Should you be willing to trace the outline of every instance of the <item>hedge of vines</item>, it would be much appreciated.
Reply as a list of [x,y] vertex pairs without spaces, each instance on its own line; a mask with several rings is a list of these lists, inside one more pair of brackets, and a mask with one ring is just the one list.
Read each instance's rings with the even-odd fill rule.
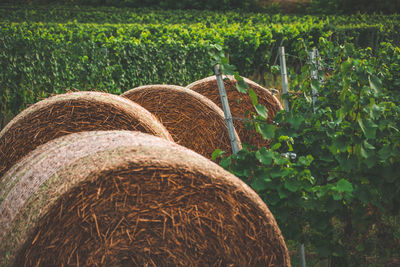
[[328,13],[337,13],[339,12],[347,14],[352,14],[357,12],[366,13],[387,13],[385,14],[400,13],[400,2],[391,0],[312,0],[312,5],[311,3],[310,8],[313,12]]
[[41,7],[1,7],[0,12],[0,99],[1,123],[13,116],[26,106],[52,94],[64,92],[68,90],[103,90],[118,93],[142,84],[167,83],[184,85],[211,74],[210,60],[207,54],[210,44],[221,44],[230,54],[231,62],[240,67],[240,72],[247,77],[256,72],[264,72],[277,62],[276,49],[282,43],[288,51],[293,50],[300,42],[315,42],[321,37],[326,37],[338,44],[346,40],[352,42],[358,47],[370,46],[374,48],[382,41],[391,40],[398,44],[400,36],[395,32],[400,16],[362,15],[349,17],[350,23],[346,24],[346,19],[337,15],[323,19],[318,17],[308,16],[303,17],[249,13],[220,13],[208,11],[177,12],[172,15],[165,11],[153,11],[146,9],[100,9],[69,7],[55,7],[48,9]]
[[258,0],[227,0],[221,1],[205,0],[199,1],[201,0],[12,0],[5,0],[5,2],[23,3],[46,4],[59,4],[82,5],[103,6],[126,7],[145,7],[143,6],[152,7],[162,8],[177,9],[226,9],[245,8],[247,9],[256,6]]
[[400,2],[391,0],[321,0],[299,1],[282,1],[242,0],[225,0],[221,1],[205,0],[114,0],[3,0],[4,3],[19,4],[58,4],[79,5],[96,6],[131,7],[145,7],[175,9],[194,9],[205,10],[209,9],[228,10],[234,9],[257,10],[269,11],[274,10],[302,13],[307,9],[308,12],[326,14],[328,13],[333,14],[341,13],[352,14],[359,12],[364,13],[382,13],[391,14],[400,12]]

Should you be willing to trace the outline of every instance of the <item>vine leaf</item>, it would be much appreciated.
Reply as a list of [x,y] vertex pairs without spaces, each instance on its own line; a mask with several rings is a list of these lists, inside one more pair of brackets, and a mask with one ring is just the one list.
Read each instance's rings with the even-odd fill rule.
[[382,84],[382,82],[378,77],[374,76],[369,76],[369,84],[372,90],[373,90],[376,96],[379,92],[381,88]]
[[337,186],[337,191],[341,193],[352,193],[353,191],[353,187],[351,183],[344,179],[342,179],[338,181]]
[[257,114],[263,118],[263,119],[267,119],[268,117],[268,115],[266,107],[262,105],[258,104],[257,104],[253,107],[255,107]]
[[374,139],[376,135],[376,130],[378,126],[372,121],[369,118],[364,120],[362,118],[358,118],[358,123],[366,138],[369,139]]
[[275,135],[275,129],[274,125],[268,124],[261,124],[261,123],[257,125],[257,131],[266,139],[270,139],[274,137]]

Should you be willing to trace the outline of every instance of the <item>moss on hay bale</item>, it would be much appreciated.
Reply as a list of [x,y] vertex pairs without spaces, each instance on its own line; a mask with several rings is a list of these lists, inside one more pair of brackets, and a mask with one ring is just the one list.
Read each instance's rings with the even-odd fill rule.
[[27,265],[57,266],[68,265],[92,266],[96,265],[109,266],[131,265],[148,266],[290,266],[289,255],[284,240],[273,216],[257,194],[239,179],[212,162],[190,150],[163,139],[142,133],[126,131],[93,131],[67,135],[51,141],[37,148],[15,165],[4,175],[5,179],[0,183],[0,265],[22,266]]
[[[223,150],[230,154],[231,148],[228,131],[225,123],[223,111],[214,103],[205,97],[193,91],[180,86],[168,85],[149,85],[132,89],[124,93],[123,96],[139,104],[148,110],[160,120],[172,136],[175,142],[199,153],[206,157],[210,158],[213,151],[218,148]],[[240,147],[240,142],[239,138],[236,134],[239,145]]]
[[[238,92],[236,88],[236,79],[232,76],[224,76],[224,82],[228,98],[230,109],[233,117],[241,119],[246,119],[244,115],[246,111],[255,112],[251,99],[249,95]],[[278,110],[282,110],[282,106],[279,101],[269,90],[246,78],[243,80],[254,90],[258,97],[259,104],[264,105],[268,111],[268,122],[272,123],[274,117]],[[208,77],[188,85],[187,88],[197,92],[208,98],[222,108],[222,106],[219,94],[216,78],[215,76]],[[244,121],[236,119],[234,122],[235,128],[242,142],[245,143],[252,144],[258,147],[268,145],[268,143],[258,134],[254,131],[250,131],[246,129]]]
[[83,131],[102,130],[136,130],[156,135],[171,140],[172,139],[168,132],[156,118],[142,107],[124,98],[110,94],[97,92],[77,92],[67,94],[59,95],[46,99],[35,104],[26,109],[16,116],[0,133],[0,182],[3,174],[22,157],[42,144],[57,137],[72,133]]

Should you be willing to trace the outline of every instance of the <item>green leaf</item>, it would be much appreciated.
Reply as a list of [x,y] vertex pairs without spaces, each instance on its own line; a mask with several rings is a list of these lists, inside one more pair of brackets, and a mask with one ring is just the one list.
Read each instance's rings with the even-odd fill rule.
[[311,164],[314,159],[311,155],[306,155],[308,156],[300,156],[297,162],[297,164],[303,166],[307,167]]
[[294,129],[298,130],[303,122],[305,121],[304,117],[300,115],[296,115],[292,113],[290,113],[287,119],[287,123],[291,124],[292,125]]
[[332,194],[334,200],[341,200],[342,199],[342,195],[339,194],[334,192],[333,195]]
[[236,86],[237,90],[241,93],[247,93],[248,85],[244,80],[243,78],[239,76],[238,80],[237,78],[237,82]]
[[[284,191],[284,188],[280,186],[279,188],[278,186],[278,192],[280,199],[284,199],[288,197],[288,193],[285,189]],[[283,215],[281,214],[280,214],[281,216]]]
[[[384,111],[384,107],[381,107],[377,105],[374,103],[373,102],[370,106],[370,110],[369,112],[371,117],[375,120],[379,119],[381,115]],[[371,103],[373,100],[375,99],[371,99]]]
[[352,193],[353,191],[353,185],[351,183],[344,179],[342,179],[337,182],[337,191],[343,193],[341,192]]
[[382,85],[382,83],[380,79],[378,77],[374,76],[370,76],[368,77],[369,79],[369,84],[372,90],[374,91],[375,95],[378,94],[381,89]]
[[276,192],[271,192],[273,193],[269,194],[268,195],[266,202],[267,203],[270,205],[276,205],[280,200],[279,194]]
[[224,169],[228,169],[228,168],[231,164],[232,163],[230,157],[226,157],[228,158],[222,158],[221,163],[220,161],[220,166],[224,168]]
[[374,139],[376,135],[376,131],[378,126],[368,118],[364,120],[360,118],[357,119],[358,123],[364,134],[367,139]]
[[[266,139],[270,139],[274,137],[275,135],[275,126],[271,124],[259,123],[257,126],[257,131]],[[276,144],[275,145],[276,147]]]
[[347,145],[346,141],[347,141],[345,137],[343,136],[339,136],[333,141],[334,151],[331,152],[335,153],[336,151],[335,152],[336,148],[338,150],[341,152],[343,152],[347,151]]
[[256,191],[262,191],[267,189],[268,187],[268,182],[272,181],[267,177],[265,177],[265,179],[260,178],[258,179],[253,180],[250,185]]
[[253,89],[251,87],[249,90],[249,95],[251,99],[253,105],[256,106],[258,103],[257,96]]
[[362,187],[357,190],[357,194],[356,194],[358,199],[364,203],[368,203],[370,199],[369,194],[368,188],[367,190],[365,186],[363,187]]
[[285,182],[284,187],[290,191],[292,192],[296,192],[299,187],[300,184],[299,181],[298,181],[294,179],[287,179]]
[[212,160],[214,161],[219,157],[221,156],[226,152],[221,150],[222,149],[216,149],[212,154]]
[[384,161],[386,161],[391,155],[392,150],[391,145],[387,144],[386,144],[379,150],[378,154],[380,158]]
[[340,166],[341,170],[348,172],[357,167],[357,162],[356,157],[352,156],[348,158],[349,157],[343,156],[342,156],[338,158],[338,159]]
[[272,179],[276,178],[280,178],[286,173],[283,173],[281,169],[280,169],[275,168],[271,170],[269,174]]
[[258,104],[256,104],[255,107],[256,110],[258,115],[265,119],[269,118],[268,117],[268,112],[265,106]]
[[266,148],[262,147],[259,151],[256,152],[256,157],[260,162],[261,163],[265,165],[271,165],[273,161],[273,152],[268,151]]
[[368,152],[362,147],[364,146],[361,146],[360,149],[360,154],[363,158],[367,159],[369,156]]
[[228,75],[233,75],[236,69],[233,65],[227,64],[221,64],[220,67],[221,65],[221,70],[223,74]]
[[353,65],[351,59],[349,58],[341,64],[341,70],[342,72],[347,73],[351,71]]
[[274,151],[278,149],[283,145],[281,143],[277,143],[275,144],[271,147],[271,151],[272,150]]
[[314,90],[318,93],[320,89],[320,84],[319,80],[315,79],[312,79],[311,82],[311,86],[312,90]]
[[272,181],[268,175],[267,173],[269,172],[269,168],[262,168],[261,170],[261,168],[254,174],[253,178],[254,180],[261,179],[265,182],[270,182]]
[[278,65],[273,65],[272,67],[271,65],[270,71],[271,69],[271,73],[278,74],[280,73],[280,66]]
[[364,140],[363,144],[364,148],[371,150],[374,150],[376,148],[374,146],[367,142],[367,140]]
[[373,151],[368,153],[368,157],[363,163],[368,167],[366,168],[370,169],[375,166],[378,162],[378,160],[379,160],[377,156],[376,157]]
[[236,80],[237,81],[243,80],[243,79],[240,75],[238,71],[234,73],[234,77]]
[[290,160],[287,158],[280,155],[275,157],[274,156],[274,160],[277,165],[281,165],[288,164]]

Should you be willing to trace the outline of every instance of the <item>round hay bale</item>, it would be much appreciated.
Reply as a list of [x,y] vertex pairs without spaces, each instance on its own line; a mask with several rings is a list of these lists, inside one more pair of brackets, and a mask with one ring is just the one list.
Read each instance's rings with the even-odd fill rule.
[[290,266],[288,252],[283,238],[274,218],[265,204],[244,182],[207,159],[188,149],[160,138],[138,132],[124,131],[93,131],[67,135],[51,141],[37,148],[15,165],[4,175],[5,179],[0,184],[0,265],[15,266],[67,266],[124,266],[128,265],[153,266]]
[[[230,108],[234,121],[235,128],[242,142],[254,145],[259,147],[268,145],[268,142],[262,138],[262,136],[253,131],[247,130],[243,119],[245,119],[244,114],[247,111],[255,112],[251,99],[249,95],[238,92],[236,88],[236,79],[232,76],[224,76],[224,82],[228,98]],[[282,106],[279,101],[269,90],[246,78],[243,78],[246,83],[254,90],[258,97],[258,102],[266,107],[268,111],[268,122],[272,123],[274,117],[278,110],[282,110]],[[216,79],[215,75],[208,77],[188,85],[187,88],[197,92],[208,98],[218,105],[221,109],[222,107]]]
[[[124,93],[123,96],[137,103],[145,108],[157,117],[163,124],[172,136],[175,142],[193,150],[208,158],[210,158],[214,150],[219,148],[227,152],[227,154],[231,154],[231,146],[228,131],[225,123],[223,111],[214,103],[205,97],[193,91],[180,86],[168,85],[150,85],[134,88]],[[239,147],[241,147],[239,138],[235,132],[238,141]]]
[[172,138],[160,122],[150,113],[142,107],[135,103],[119,96],[105,93],[95,92],[77,92],[67,94],[59,95],[43,100],[35,104],[24,110],[13,119],[0,133],[0,181],[2,175],[15,163],[26,154],[42,144],[57,137],[72,133],[83,131],[102,130],[133,130],[145,132],[171,140]]

